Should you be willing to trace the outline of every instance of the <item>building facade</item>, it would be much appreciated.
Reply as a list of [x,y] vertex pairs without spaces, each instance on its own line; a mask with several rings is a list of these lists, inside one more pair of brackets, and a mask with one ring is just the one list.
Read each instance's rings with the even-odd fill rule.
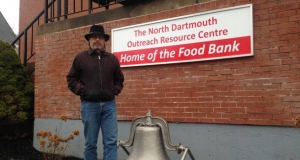
[[[266,160],[296,159],[300,157],[299,130],[293,126],[295,119],[300,113],[300,53],[300,22],[300,2],[296,0],[233,0],[181,1],[171,0],[161,1],[155,0],[151,1],[147,0],[137,3],[70,19],[38,26],[36,31],[34,48],[36,52],[35,59],[35,133],[42,129],[54,131],[58,124],[57,118],[63,113],[69,118],[62,134],[67,134],[74,129],[78,129],[82,132],[83,127],[81,123],[80,110],[80,100],[68,90],[66,80],[67,73],[76,54],[81,51],[87,49],[88,45],[84,37],[92,24],[103,24],[106,33],[111,34],[114,29],[184,16],[244,5],[253,5],[253,56],[180,63],[127,67],[122,68],[125,76],[124,90],[117,98],[119,129],[119,139],[126,140],[129,136],[131,121],[138,117],[145,116],[148,110],[151,110],[153,116],[165,119],[170,127],[171,141],[175,144],[180,143],[189,146],[196,159],[210,159],[215,160],[222,159],[253,160],[262,159]],[[69,155],[81,157],[84,148],[83,135],[74,140]],[[178,159],[182,156],[170,151],[168,153],[171,159]],[[119,152],[119,159],[126,159],[127,156],[120,147]],[[21,1],[21,14],[35,11],[22,10],[25,1]],[[112,42],[108,41],[107,50],[111,52]],[[101,142],[99,142],[99,153],[102,153]],[[34,140],[34,146],[38,148],[38,141]],[[132,37],[120,37],[120,39],[129,39]]]

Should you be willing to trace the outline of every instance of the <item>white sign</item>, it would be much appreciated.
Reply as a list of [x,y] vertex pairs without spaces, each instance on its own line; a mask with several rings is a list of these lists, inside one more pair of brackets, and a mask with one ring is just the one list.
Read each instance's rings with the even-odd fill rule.
[[152,65],[200,61],[249,56],[253,56],[253,21],[252,4],[240,6],[194,14],[151,22],[114,29],[112,31],[112,53],[118,57],[121,67]]

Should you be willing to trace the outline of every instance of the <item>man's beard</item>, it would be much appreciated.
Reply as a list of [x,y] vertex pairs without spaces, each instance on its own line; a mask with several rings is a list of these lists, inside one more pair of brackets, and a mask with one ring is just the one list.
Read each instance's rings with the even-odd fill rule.
[[92,49],[96,51],[105,51],[105,47],[106,48],[104,43],[103,45],[101,44],[97,45],[96,43],[96,45],[94,44]]

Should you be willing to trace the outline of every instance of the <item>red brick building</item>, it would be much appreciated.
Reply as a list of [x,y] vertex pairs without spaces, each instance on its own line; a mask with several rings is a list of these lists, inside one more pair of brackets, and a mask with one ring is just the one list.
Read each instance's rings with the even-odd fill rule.
[[[120,139],[128,138],[130,121],[137,117],[146,115],[147,110],[151,109],[153,116],[166,119],[171,127],[172,142],[180,142],[189,146],[197,159],[248,159],[280,159],[299,158],[299,132],[293,127],[296,116],[300,115],[300,22],[300,2],[296,0],[244,0],[184,1],[186,2],[168,0],[163,2],[145,0],[131,6],[120,6],[111,9],[58,22],[37,26],[36,31],[34,48],[36,52],[35,59],[35,132],[40,129],[47,129],[43,125],[53,126],[56,118],[62,114],[66,114],[75,125],[71,127],[81,128],[80,117],[80,100],[68,90],[66,82],[66,75],[76,54],[89,46],[83,36],[88,33],[91,25],[96,23],[104,25],[106,33],[111,34],[112,29],[188,15],[236,6],[253,4],[253,56],[205,61],[194,62],[130,67],[123,68],[125,78],[124,89],[117,99]],[[20,32],[43,6],[43,2],[37,2],[30,0],[21,0],[20,5]],[[81,156],[82,147],[77,147],[78,150],[70,151],[72,155]],[[107,50],[111,51],[111,40],[107,45]],[[125,158],[122,152],[120,158]],[[172,158],[177,157],[171,153]],[[254,155],[258,156],[256,158],[250,157]],[[83,143],[81,139],[78,144]]]

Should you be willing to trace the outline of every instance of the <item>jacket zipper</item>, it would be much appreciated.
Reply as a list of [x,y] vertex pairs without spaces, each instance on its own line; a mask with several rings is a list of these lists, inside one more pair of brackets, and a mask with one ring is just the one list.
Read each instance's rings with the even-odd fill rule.
[[101,66],[101,59],[100,55],[98,55],[99,63],[99,70],[100,74],[99,72],[100,76],[100,82],[101,88],[100,88],[102,92],[102,80],[101,71],[102,73]]

